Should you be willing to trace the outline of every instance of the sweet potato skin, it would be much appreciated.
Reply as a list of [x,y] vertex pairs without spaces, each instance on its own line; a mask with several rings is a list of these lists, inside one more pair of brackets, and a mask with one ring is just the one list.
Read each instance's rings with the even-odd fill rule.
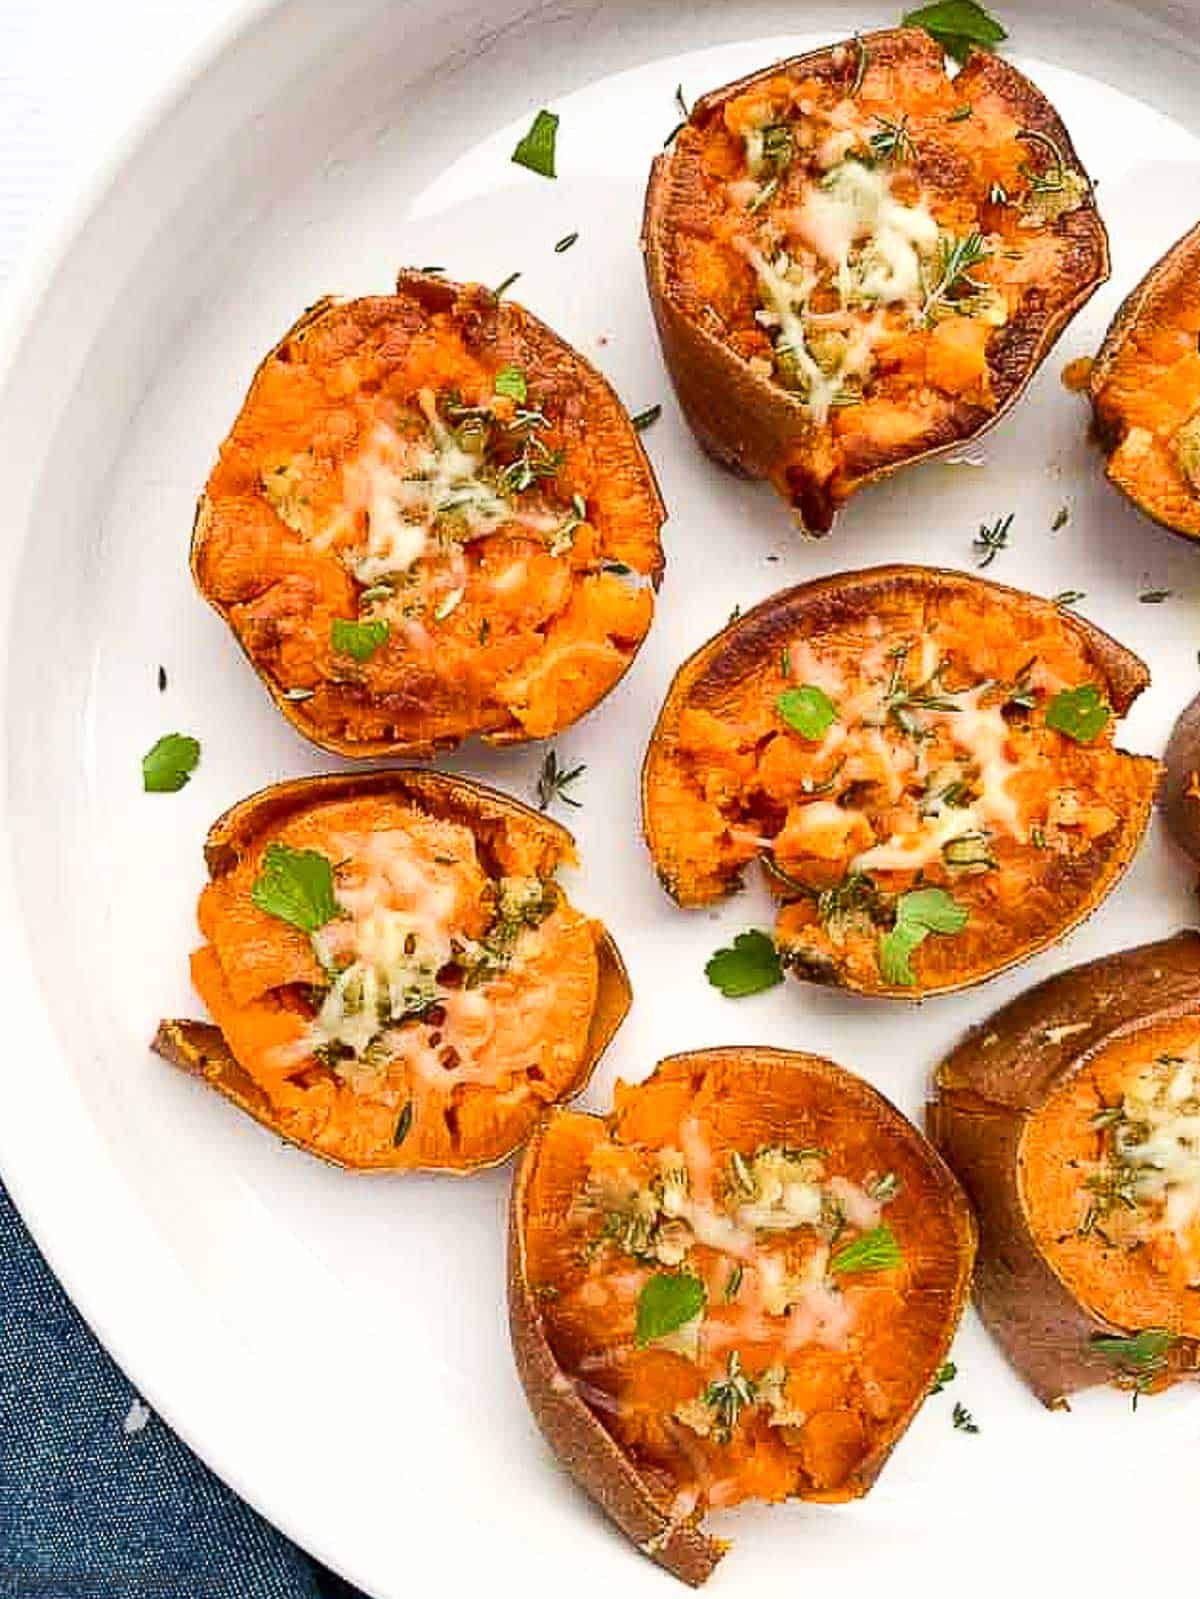
[[1200,864],[1200,694],[1188,704],[1175,723],[1164,754],[1165,775],[1160,796],[1160,802],[1169,832],[1175,843]]
[[[619,431],[626,489],[641,503],[645,549],[621,558],[650,581],[642,593],[650,608],[637,627],[638,636],[624,642],[621,668],[604,690],[540,736],[549,736],[582,715],[610,691],[632,664],[653,612],[653,595],[662,578],[663,558],[659,533],[667,514],[650,462],[616,394],[602,374],[531,313],[512,302],[499,300],[484,286],[455,284],[437,275],[406,269],[399,274],[394,305],[416,306],[425,317],[461,314],[468,323],[489,329],[487,337],[525,351],[530,378],[571,385],[592,414],[602,410],[607,424]],[[234,624],[235,605],[219,591],[220,518],[209,484],[198,503],[191,536],[190,567],[196,589],[231,629],[246,658],[286,721],[312,745],[348,758],[373,759],[389,756],[431,758],[473,734],[499,747],[535,737],[511,712],[493,707],[458,718],[458,726],[430,732],[421,728],[428,685],[418,684],[381,704],[368,693],[344,707],[340,725],[317,716],[310,701],[295,697],[255,655],[252,640]],[[249,392],[251,399],[265,371],[300,337],[312,334],[345,309],[345,303],[327,295],[308,308],[260,362]],[[367,733],[354,725],[357,715],[377,725],[392,719],[385,732]]]
[[[792,446],[808,425],[804,406],[777,383],[759,376],[722,340],[680,308],[675,295],[668,252],[675,179],[671,148],[653,161],[644,208],[642,243],[649,294],[664,357],[688,424],[707,453],[740,476],[770,479],[792,502],[802,528],[815,537],[831,531],[838,509],[852,493],[908,464],[928,459],[985,432],[1014,405],[1067,324],[1109,275],[1108,237],[1092,197],[1057,225],[1069,240],[1070,293],[1055,308],[1039,302],[1013,323],[990,360],[995,407],[989,410],[963,399],[946,419],[896,458],[863,459],[833,494],[809,493],[786,482],[786,464]],[[942,67],[942,49],[922,30],[901,28],[868,33],[860,39],[773,64],[696,100],[688,120],[692,126],[703,127],[731,100],[781,74],[835,81],[847,75],[847,63],[834,57],[840,51],[852,69],[862,48],[870,61],[903,71],[906,64]],[[1002,100],[1022,127],[1052,139],[1070,166],[1082,170],[1069,135],[1050,103],[1028,79],[997,55],[974,50],[962,72],[961,83],[976,83]]]
[[[641,785],[644,836],[661,883],[669,895],[684,907],[705,903],[740,886],[740,876],[735,874],[703,898],[687,891],[673,862],[670,836],[655,806],[655,788],[677,745],[680,714],[694,695],[717,708],[761,662],[776,659],[781,649],[800,632],[814,636],[847,616],[887,608],[889,597],[915,586],[931,595],[979,589],[1043,606],[1047,603],[1008,587],[952,570],[895,564],[836,574],[778,593],[729,624],[676,670],[644,756]],[[1138,657],[1095,625],[1068,611],[1058,610],[1059,622],[1078,640],[1107,690],[1115,714],[1122,717],[1150,681],[1148,669]],[[1107,877],[1073,917],[984,974],[968,970],[954,983],[938,986],[937,993],[955,992],[1010,969],[1064,936],[1088,916],[1127,870],[1148,824],[1153,796],[1149,783],[1137,814],[1123,817],[1123,837],[1112,853]],[[921,994],[911,989],[893,989],[881,982],[862,982],[836,966],[812,963],[790,968],[797,978],[865,994],[913,1000]]]
[[[1121,412],[1118,381],[1125,359],[1141,344],[1169,331],[1178,308],[1172,302],[1183,299],[1183,316],[1187,317],[1187,298],[1195,299],[1194,285],[1200,269],[1200,222],[1169,248],[1121,303],[1111,322],[1089,373],[1088,384],[1094,432],[1106,458],[1108,478],[1137,508],[1160,526],[1191,541],[1200,538],[1200,494],[1195,493],[1168,461],[1159,465],[1169,475],[1155,484],[1141,485],[1123,459],[1123,447],[1132,428]],[[1198,317],[1194,308],[1189,319],[1193,325]]]
[[[1064,971],[1027,991],[971,1030],[938,1068],[927,1114],[928,1131],[968,1193],[979,1224],[980,1247],[975,1270],[974,1295],[981,1317],[1015,1369],[1047,1408],[1067,1408],[1070,1394],[1112,1381],[1113,1365],[1090,1346],[1093,1336],[1127,1336],[1141,1329],[1119,1326],[1097,1317],[1071,1294],[1035,1244],[1019,1178],[1022,1140],[1027,1121],[1106,1044],[1154,1022],[1194,1012],[1200,1002],[1200,933],[1185,931],[1155,943],[1126,950]],[[1200,1375],[1200,1342],[1183,1337],[1169,1350],[1170,1382]]]
[[[555,1125],[553,1111],[526,1147],[517,1166],[510,1203],[508,1239],[508,1304],[515,1363],[531,1409],[555,1456],[575,1480],[643,1553],[693,1587],[707,1578],[729,1546],[705,1534],[695,1517],[679,1522],[670,1519],[640,1473],[579,1396],[569,1376],[561,1370],[548,1341],[538,1297],[530,1281],[524,1223],[541,1152]],[[957,1180],[936,1152],[881,1093],[861,1079],[822,1057],[767,1047],[726,1047],[684,1053],[661,1060],[654,1073],[698,1073],[728,1065],[745,1072],[752,1084],[757,1073],[794,1071],[798,1103],[803,1103],[806,1089],[819,1083],[818,1093],[838,1095],[847,1115],[861,1123],[880,1125],[902,1138],[926,1169],[938,1204],[945,1209],[955,1241],[956,1274],[948,1294],[951,1307],[939,1348],[930,1354],[932,1372],[946,1356],[967,1296],[976,1243],[975,1223]],[[816,1496],[823,1502],[841,1502],[867,1493],[925,1397],[923,1390],[896,1420],[880,1444],[841,1489]]]
[[[270,787],[235,804],[212,825],[203,850],[212,881],[232,870],[256,835],[315,804],[372,796],[402,799],[443,818],[459,822],[472,830],[484,855],[510,832],[521,831],[537,851],[539,871],[546,874],[576,861],[574,839],[564,827],[514,799],[470,780],[414,768],[347,773],[296,779]],[[194,1020],[168,1019],[161,1022],[151,1045],[155,1052],[175,1066],[203,1080],[220,1095],[284,1141],[339,1168],[365,1171],[434,1170],[463,1174],[502,1163],[512,1155],[512,1149],[459,1166],[422,1167],[405,1158],[402,1148],[390,1162],[359,1165],[286,1133],[265,1091],[238,1063],[216,1025]],[[581,1092],[628,1011],[633,994],[622,956],[607,931],[597,942],[599,985],[580,1071],[564,1097]]]

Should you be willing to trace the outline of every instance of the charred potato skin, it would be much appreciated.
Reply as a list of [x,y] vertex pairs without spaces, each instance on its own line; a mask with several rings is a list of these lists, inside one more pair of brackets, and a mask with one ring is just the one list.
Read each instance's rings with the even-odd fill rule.
[[[1088,393],[1092,410],[1093,433],[1107,461],[1118,447],[1127,429],[1104,401],[1104,391],[1117,360],[1127,344],[1148,321],[1154,321],[1180,279],[1200,273],[1200,222],[1168,249],[1124,299],[1111,321],[1088,375]],[[1130,495],[1124,486],[1113,479],[1110,472],[1110,480],[1148,519],[1179,537],[1195,542],[1200,533],[1177,526],[1168,516],[1148,500]]]
[[[522,1152],[516,1168],[509,1209],[507,1282],[510,1329],[515,1362],[530,1408],[554,1456],[589,1497],[593,1499],[643,1553],[693,1588],[703,1584],[731,1545],[704,1533],[697,1517],[674,1522],[664,1510],[642,1476],[581,1399],[550,1348],[537,1294],[529,1280],[524,1223],[530,1190],[541,1152],[558,1112],[551,1112]],[[663,1059],[655,1070],[674,1065],[701,1070],[728,1060],[760,1068],[784,1063],[805,1075],[823,1078],[845,1094],[847,1115],[869,1116],[904,1132],[936,1178],[938,1191],[954,1221],[957,1273],[953,1289],[953,1309],[931,1369],[936,1370],[949,1350],[968,1296],[977,1240],[975,1221],[958,1180],[939,1153],[886,1097],[858,1076],[819,1056],[767,1047],[725,1047],[682,1053]],[[815,1496],[813,1502],[839,1503],[866,1495],[926,1397],[921,1391],[859,1471],[838,1492]]]
[[[927,1130],[967,1192],[980,1226],[973,1295],[981,1317],[1014,1368],[1048,1409],[1067,1409],[1071,1394],[1112,1381],[1113,1365],[1090,1346],[1094,1336],[1128,1336],[1141,1329],[1116,1325],[1093,1314],[1072,1295],[1035,1244],[1022,1192],[1021,1165],[1024,1128],[1054,1091],[1079,1072],[1104,1045],[1156,1023],[1194,1012],[1200,1004],[1200,933],[1191,930],[1069,969],[1025,992],[968,1033],[936,1071],[934,1098],[927,1107]],[[1200,1341],[1181,1337],[1169,1352],[1169,1383],[1200,1376]]]
[[[223,620],[280,714],[310,745],[345,758],[366,760],[393,757],[431,759],[460,745],[462,738],[397,737],[385,739],[366,739],[342,736],[316,726],[303,701],[289,698],[286,688],[257,663],[249,646],[232,625],[231,608],[212,593],[204,575],[205,549],[213,536],[216,516],[207,490],[198,499],[191,535],[189,565],[195,588]],[[516,325],[545,366],[567,368],[585,392],[602,396],[623,413],[624,407],[607,379],[589,361],[526,308],[504,300],[505,309],[516,316]],[[460,284],[430,273],[404,268],[398,275],[396,294],[413,298],[430,315],[451,310],[460,302],[474,316],[496,315],[500,301],[490,289],[478,284]],[[258,375],[296,339],[344,304],[340,297],[324,296],[306,310],[259,362],[247,393],[253,394]],[[652,465],[630,421],[626,441],[645,474],[646,487],[656,520],[656,538],[668,516]],[[499,747],[531,741],[514,719],[509,725],[476,734],[484,743]],[[657,560],[647,575],[656,593],[662,580],[664,561],[660,543]],[[621,675],[629,670],[638,651],[632,650]]]
[[[463,824],[473,832],[486,859],[489,837],[516,827],[527,829],[543,845],[542,868],[549,875],[557,866],[576,864],[574,837],[559,824],[510,797],[469,780],[414,768],[338,774],[284,781],[234,804],[210,827],[203,853],[212,880],[229,872],[263,829],[281,825],[290,815],[318,804],[372,796],[405,800],[426,811]],[[389,1165],[355,1166],[284,1132],[265,1092],[236,1060],[216,1025],[186,1018],[162,1020],[150,1046],[161,1058],[210,1085],[218,1094],[283,1141],[342,1170],[392,1171]],[[622,956],[607,930],[597,943],[599,987],[580,1073],[564,1094],[566,1100],[581,1092],[628,1012],[633,994]],[[405,1171],[432,1170],[461,1176],[502,1163],[512,1155],[511,1149],[494,1159],[470,1162],[460,1167],[404,1166]]]
[[[804,407],[780,385],[758,376],[722,340],[680,309],[674,290],[668,242],[676,176],[670,147],[652,163],[643,214],[642,247],[650,300],[666,364],[687,422],[705,452],[740,476],[770,479],[787,499],[793,496],[785,475],[790,446],[808,425]],[[1065,327],[1110,275],[1108,235],[1090,192],[1084,204],[1055,225],[1071,242],[1070,262],[1079,286],[1065,303],[1053,311],[1041,304],[1011,323],[988,357],[996,403],[992,411],[961,401],[951,421],[919,449],[894,460],[862,463],[835,499],[822,496],[793,503],[803,529],[814,537],[831,531],[838,509],[855,492],[907,465],[919,463],[985,433],[1015,405]],[[764,67],[695,101],[687,123],[700,128],[721,115],[727,102],[773,77],[786,73],[834,81],[847,79],[847,62],[835,60],[836,51],[845,54],[852,75],[861,49],[871,60],[903,68],[905,61],[943,60],[940,47],[920,29],[885,29]],[[999,56],[976,49],[962,71],[1003,97],[1023,127],[1052,139],[1070,167],[1084,171],[1067,131],[1051,104],[1031,82]]]
[[[931,593],[981,589],[1040,605],[1050,604],[1013,588],[949,569],[896,564],[835,574],[773,595],[729,624],[684,662],[671,681],[644,757],[641,778],[643,834],[661,885],[685,909],[704,902],[683,893],[666,834],[658,825],[653,797],[658,769],[675,755],[679,715],[695,691],[716,705],[758,661],[774,657],[803,626],[816,636],[823,630],[886,601],[889,594],[917,584]],[[1060,622],[1080,639],[1105,684],[1114,712],[1122,718],[1150,682],[1149,670],[1137,656],[1093,623],[1059,608]],[[1152,801],[1148,798],[1141,814],[1127,819],[1126,834],[1099,898],[1084,902],[1078,914],[985,975],[967,971],[959,982],[937,988],[937,995],[957,992],[1007,972],[1064,937],[1088,918],[1121,879],[1135,855],[1149,821]],[[860,983],[832,963],[791,961],[789,969],[797,979],[871,996],[913,1001],[923,996],[912,989]],[[740,872],[724,881],[722,896],[742,887]]]

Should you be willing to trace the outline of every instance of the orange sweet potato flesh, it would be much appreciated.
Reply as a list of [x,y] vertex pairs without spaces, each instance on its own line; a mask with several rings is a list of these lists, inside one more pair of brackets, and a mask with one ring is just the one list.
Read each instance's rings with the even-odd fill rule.
[[1200,226],[1196,225],[1162,257],[1123,302],[1111,324],[1090,373],[1089,387],[1096,432],[1107,454],[1107,477],[1139,507],[1161,525],[1190,538],[1200,538]]
[[[1015,1368],[1047,1407],[1064,1408],[1071,1393],[1108,1382],[1154,1390],[1200,1373],[1200,1299],[1190,1282],[1196,1267],[1138,1205],[1106,1207],[1099,1182],[1106,1136],[1100,1121],[1120,1102],[1133,1076],[1156,1057],[1194,1054],[1200,1039],[1200,934],[1190,931],[1065,970],[1018,997],[971,1031],[937,1069],[935,1098],[928,1109],[928,1129],[969,1195],[981,1228],[973,1294],[982,1318]],[[1163,1329],[1175,1339],[1157,1362],[1141,1369],[1095,1347],[1095,1338],[1130,1338],[1147,1329]]]
[[[867,1083],[818,1056],[764,1048],[724,1048],[671,1057],[640,1085],[617,1084],[613,1111],[606,1118],[556,1110],[530,1142],[517,1169],[510,1215],[509,1272],[510,1318],[517,1366],[535,1416],[561,1463],[642,1551],[693,1586],[703,1582],[727,1547],[702,1531],[705,1512],[751,1499],[841,1502],[865,1495],[923,1399],[952,1339],[965,1298],[974,1250],[974,1222],[956,1182],[919,1132]],[[602,1206],[606,1186],[662,1169],[663,1161],[686,1168],[688,1201],[708,1215],[708,1224],[688,1220],[671,1268],[704,1282],[706,1301],[694,1346],[659,1337],[639,1344],[635,1335],[638,1297],[662,1267],[613,1236]],[[729,1184],[737,1163],[779,1148],[819,1160],[822,1180],[849,1197],[830,1244],[825,1222],[747,1232]],[[887,1267],[830,1272],[822,1286],[820,1265],[884,1216],[901,1252]],[[707,1386],[733,1369],[753,1385],[724,1430],[705,1421]],[[803,1262],[816,1269],[798,1300],[765,1308],[770,1285]],[[866,1193],[886,1173],[893,1197],[875,1204]],[[770,1402],[762,1376],[776,1369]]]
[[[192,956],[192,980],[213,1022],[164,1021],[153,1046],[164,1057],[202,1077],[221,1094],[281,1137],[339,1166],[365,1170],[472,1170],[504,1160],[525,1139],[548,1104],[579,1092],[628,1009],[631,994],[619,952],[601,925],[577,911],[551,882],[558,866],[575,860],[570,833],[517,802],[474,783],[424,771],[398,770],[298,780],[274,786],[234,807],[211,828],[205,851],[211,879],[201,895],[198,920],[206,942]],[[314,1021],[332,980],[318,959],[318,938],[331,939],[335,967],[349,964],[365,918],[381,905],[421,927],[430,906],[462,954],[485,944],[498,924],[497,887],[503,879],[541,884],[548,892],[547,904],[520,934],[511,960],[471,980],[457,954],[437,976],[437,1004],[397,1021],[381,1053],[328,1051]],[[324,855],[332,864],[340,914],[314,937],[256,906],[251,891],[270,844]]]
[[[482,288],[404,271],[395,295],[316,304],[263,360],[197,509],[191,566],[198,589],[226,621],[284,717],[317,746],[349,756],[426,755],[475,733],[498,744],[548,737],[590,710],[626,671],[650,625],[662,561],[659,532],[665,513],[646,455],[618,398],[600,374],[525,309]],[[491,487],[530,449],[534,480],[513,477],[483,519],[465,521],[463,484],[444,483],[421,513],[432,530],[419,555],[385,540],[399,496],[419,497],[432,435],[431,410],[449,436],[487,441],[481,474]],[[361,660],[335,637],[335,623],[384,626],[387,637]],[[496,391],[497,374],[517,370],[526,394]]]
[[[1108,275],[1108,239],[1066,130],[1041,91],[1005,60],[978,50],[951,80],[940,47],[920,29],[892,29],[773,65],[697,100],[685,125],[652,168],[642,229],[648,284],[664,355],[686,417],[704,449],[740,474],[770,479],[811,534],[827,532],[839,508],[855,490],[901,466],[979,435],[1011,407],[1068,322]],[[757,278],[746,247],[809,261],[813,242],[802,221],[805,198],[846,155],[891,175],[891,193],[904,204],[925,206],[945,240],[982,235],[987,255],[969,274],[984,298],[925,309],[938,267],[931,247],[923,265],[923,293],[905,307],[886,299],[868,307],[848,325],[871,328],[872,367],[824,416],[804,404],[805,389],[779,367],[769,332],[757,317]],[[789,129],[793,154],[764,195],[767,166],[754,175],[746,137],[765,127]],[[842,312],[824,282],[810,305],[837,332]],[[880,154],[879,145],[901,129],[898,153]]]
[[[1151,812],[1158,765],[1112,747],[1114,724],[1150,680],[1143,663],[1100,630],[1044,600],[958,572],[894,565],[837,575],[779,593],[730,625],[681,666],[660,712],[643,768],[643,819],[650,853],[665,888],[683,907],[707,906],[737,888],[746,865],[759,858],[780,906],[775,941],[796,975],[862,992],[911,998],[958,989],[1002,971],[1063,936],[1110,892],[1136,851]],[[968,920],[954,936],[928,935],[911,955],[912,983],[895,982],[881,965],[881,944],[896,919],[898,896],[930,886],[950,894]],[[1110,710],[1101,731],[1079,743],[1046,723],[1054,699],[1090,684]],[[783,719],[781,695],[817,687],[835,716],[822,735],[808,738]],[[944,825],[968,836],[909,856],[908,847],[931,837],[935,801]],[[851,897],[850,915],[835,913],[828,895]],[[893,709],[892,683],[913,699]],[[988,865],[956,858],[976,846]]]

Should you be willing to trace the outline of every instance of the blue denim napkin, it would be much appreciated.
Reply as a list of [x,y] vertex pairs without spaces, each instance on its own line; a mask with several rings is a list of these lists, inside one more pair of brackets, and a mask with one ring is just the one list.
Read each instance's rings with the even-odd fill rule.
[[37,1250],[0,1184],[0,1596],[4,1599],[365,1599],[320,1568],[225,1487],[146,1407],[80,1318]]

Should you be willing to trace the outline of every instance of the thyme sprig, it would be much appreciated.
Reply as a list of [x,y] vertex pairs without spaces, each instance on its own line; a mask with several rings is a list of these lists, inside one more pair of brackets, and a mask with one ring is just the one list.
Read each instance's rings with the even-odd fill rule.
[[928,326],[939,309],[959,305],[965,300],[982,292],[983,286],[970,276],[972,270],[988,258],[991,252],[987,241],[977,229],[961,237],[944,233],[939,240],[933,280],[927,291],[920,315],[921,321]]
[[990,525],[981,523],[978,533],[973,541],[973,548],[981,553],[976,565],[981,569],[985,568],[993,562],[999,552],[1008,547],[1008,537],[1014,518],[1014,513],[1009,513],[1006,517],[998,518]]

